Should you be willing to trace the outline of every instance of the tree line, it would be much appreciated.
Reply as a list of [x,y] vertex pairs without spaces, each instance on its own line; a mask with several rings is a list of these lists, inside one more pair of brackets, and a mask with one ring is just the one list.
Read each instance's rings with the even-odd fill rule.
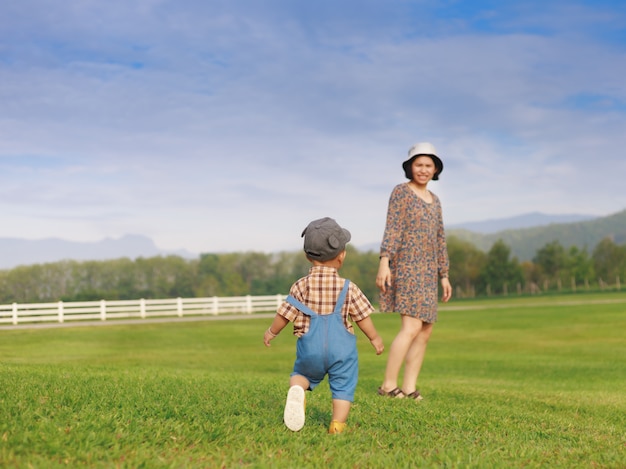
[[[64,301],[116,300],[120,299],[231,296],[286,294],[294,281],[307,273],[310,266],[302,251],[266,254],[258,252],[228,253],[206,253],[193,260],[175,256],[97,261],[66,261],[18,267],[0,272],[0,303],[34,303]],[[615,285],[626,278],[626,245],[619,245],[609,238],[602,240],[591,252],[575,247],[565,248],[556,240],[540,248],[532,260],[521,262],[511,254],[511,248],[501,240],[494,243],[488,252],[481,251],[469,242],[450,235],[447,242],[450,261],[450,277],[457,297],[526,293],[557,289],[596,288],[611,284]],[[379,261],[377,252],[360,252],[348,244],[348,254],[340,274],[357,284],[374,304],[378,302],[378,292],[375,281]]]

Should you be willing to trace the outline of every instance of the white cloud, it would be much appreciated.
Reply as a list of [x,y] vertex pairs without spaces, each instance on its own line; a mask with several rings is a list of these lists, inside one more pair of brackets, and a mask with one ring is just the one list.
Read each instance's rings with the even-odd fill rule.
[[447,13],[445,17],[432,5],[408,1],[382,8],[380,2],[334,4],[322,2],[317,6],[274,1],[260,7],[256,2],[66,2],[52,9],[48,2],[33,0],[1,6],[0,32],[0,199],[6,219],[2,236],[33,238],[55,236],[83,241],[135,232],[152,237],[161,248],[197,251],[275,250],[300,246],[299,233],[310,219],[331,215],[352,231],[354,244],[372,243],[382,236],[387,199],[393,185],[404,181],[400,166],[410,145],[425,138],[435,143],[444,158],[445,172],[432,189],[442,197],[447,223],[503,217],[529,212],[608,214],[626,207],[626,192],[622,188],[626,87],[623,83],[625,42],[612,32],[624,27],[624,8],[565,3],[537,10],[532,2],[516,2],[523,8],[513,14],[502,8]]

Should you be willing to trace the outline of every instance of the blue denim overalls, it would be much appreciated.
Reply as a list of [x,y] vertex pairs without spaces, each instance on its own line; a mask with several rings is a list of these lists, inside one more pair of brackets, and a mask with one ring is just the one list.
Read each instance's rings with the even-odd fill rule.
[[320,315],[290,295],[285,300],[310,318],[310,326],[308,331],[297,340],[296,359],[294,366],[294,370],[291,375],[302,375],[310,381],[310,390],[314,389],[323,379],[328,374],[332,398],[353,402],[358,378],[358,357],[356,345],[356,336],[348,331],[344,324],[341,312],[347,293],[350,281],[346,280],[335,306],[333,313],[326,315]]

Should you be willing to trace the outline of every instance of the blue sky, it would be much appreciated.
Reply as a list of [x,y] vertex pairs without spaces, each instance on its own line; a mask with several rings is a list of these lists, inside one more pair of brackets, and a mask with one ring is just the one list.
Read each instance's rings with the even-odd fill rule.
[[129,234],[149,235],[161,249],[201,252],[294,250],[301,247],[300,231],[313,219],[329,215],[352,232],[355,246],[378,242],[382,236],[387,201],[393,186],[404,181],[401,165],[411,144],[428,140],[436,146],[446,166],[441,178],[429,187],[442,198],[446,225],[529,213],[609,215],[626,208],[626,3],[619,1],[457,1],[361,0],[302,2],[291,0],[135,0],[23,0],[0,5],[0,237],[92,241]]

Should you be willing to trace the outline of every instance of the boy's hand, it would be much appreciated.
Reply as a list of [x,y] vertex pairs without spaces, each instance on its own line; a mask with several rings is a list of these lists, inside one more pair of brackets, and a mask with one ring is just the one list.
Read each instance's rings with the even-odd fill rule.
[[270,342],[279,335],[279,334],[288,323],[288,321],[277,313],[272,323],[269,328],[265,331],[263,340],[266,347],[270,347]]
[[277,335],[272,335],[269,330],[267,330],[265,331],[263,340],[266,347],[270,347],[271,346],[270,343],[276,336]]
[[376,354],[379,355],[384,351],[384,346],[382,338],[378,335],[375,338],[370,340],[370,341],[372,345],[375,349],[376,350]]

